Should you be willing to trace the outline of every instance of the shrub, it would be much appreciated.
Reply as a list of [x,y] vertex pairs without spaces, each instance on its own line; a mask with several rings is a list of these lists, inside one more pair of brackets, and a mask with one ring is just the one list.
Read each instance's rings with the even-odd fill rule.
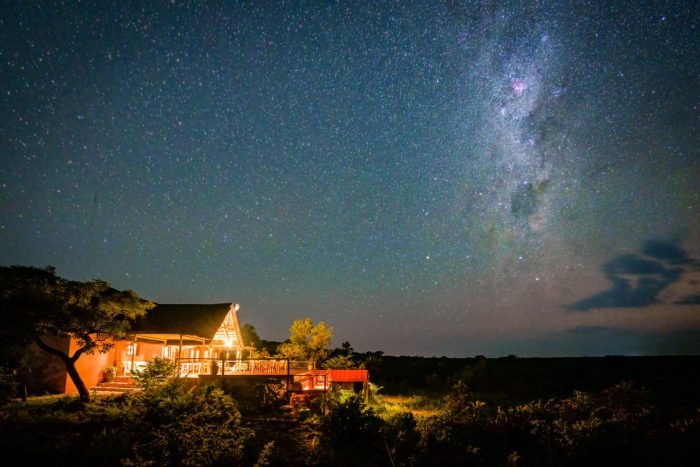
[[381,438],[380,429],[382,425],[381,419],[375,415],[373,409],[365,407],[360,397],[353,394],[338,400],[332,400],[329,404],[329,413],[323,418],[320,428],[323,443],[330,449],[333,465],[356,465],[359,458],[366,465],[385,465],[388,460],[388,452]]
[[11,371],[5,368],[0,367],[0,405],[5,403],[9,401],[13,398],[17,396],[18,390],[18,386],[14,376]]
[[325,369],[349,369],[358,368],[358,365],[356,364],[351,356],[342,355],[338,355],[328,359],[322,363],[321,367]]
[[234,397],[238,404],[239,410],[245,414],[251,415],[256,414],[262,414],[274,412],[287,402],[287,398],[284,384],[277,383],[267,383],[259,382],[255,383],[248,380],[244,380],[239,382],[227,382],[226,391]]
[[136,381],[138,386],[143,389],[147,389],[164,383],[167,378],[175,376],[177,367],[175,363],[167,358],[156,357],[148,362],[144,370],[132,370],[132,374]]
[[252,430],[240,427],[240,415],[235,401],[221,390],[212,386],[187,388],[176,378],[159,385],[151,385],[135,399],[135,405],[140,411],[139,441],[134,447],[132,456],[124,461],[125,465],[186,465],[197,466],[212,465],[216,463],[238,463],[242,458],[246,444],[253,435]]
[[410,412],[403,412],[390,417],[381,429],[383,440],[392,458],[392,465],[400,466],[405,465],[411,465],[411,461],[420,438],[415,419]]

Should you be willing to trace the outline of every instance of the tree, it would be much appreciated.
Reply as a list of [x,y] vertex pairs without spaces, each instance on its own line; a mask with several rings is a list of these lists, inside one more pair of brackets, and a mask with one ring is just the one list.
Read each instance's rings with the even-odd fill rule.
[[[4,343],[6,337],[11,339],[8,344],[15,347],[33,342],[42,350],[61,359],[65,365],[68,374],[78,390],[81,400],[90,401],[90,394],[75,366],[76,362],[83,354],[104,353],[114,346],[113,342],[124,337],[130,326],[130,321],[145,314],[155,304],[139,298],[132,290],[119,291],[111,287],[109,283],[96,279],[85,282],[70,281],[56,275],[53,267],[40,268],[13,266],[0,268],[0,302],[4,315],[4,326],[0,337]],[[78,347],[72,355],[62,349],[53,347],[42,339],[48,335],[73,339]]]
[[351,356],[354,352],[354,350],[352,346],[349,341],[346,341],[341,344],[341,347],[342,355],[349,356]]
[[261,350],[261,340],[254,326],[251,324],[246,323],[241,327],[241,331],[242,337],[244,343],[253,347],[257,350]]
[[355,353],[353,347],[349,341],[344,341],[341,345],[341,347],[337,347],[332,350],[329,354],[330,357],[344,356],[349,357],[353,357]]
[[332,369],[354,369],[358,367],[358,366],[350,356],[342,355],[336,355],[338,356],[333,356],[327,359],[322,365],[323,368]]
[[317,361],[326,357],[330,344],[333,333],[332,328],[322,321],[315,325],[310,317],[302,320],[295,320],[290,328],[290,340],[280,345],[279,352],[286,357],[312,361],[314,365]]

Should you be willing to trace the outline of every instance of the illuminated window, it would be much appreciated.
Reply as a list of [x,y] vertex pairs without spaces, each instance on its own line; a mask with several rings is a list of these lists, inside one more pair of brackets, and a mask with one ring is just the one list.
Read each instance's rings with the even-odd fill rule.
[[135,354],[136,348],[136,344],[134,343],[128,343],[126,347],[126,355],[128,356],[132,356]]

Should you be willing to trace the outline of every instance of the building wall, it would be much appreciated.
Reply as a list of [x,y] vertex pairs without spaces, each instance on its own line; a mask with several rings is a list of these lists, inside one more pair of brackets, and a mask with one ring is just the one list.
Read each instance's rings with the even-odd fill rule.
[[[33,343],[28,350],[31,369],[27,377],[27,387],[29,392],[34,394],[55,393],[78,394],[77,388],[67,373],[65,365],[61,359],[40,349]],[[129,341],[116,341],[112,349],[105,353],[83,354],[76,362],[76,368],[87,388],[90,389],[104,380],[104,369],[109,366],[116,366],[118,376],[128,376],[124,362],[131,363],[132,357],[128,351]],[[163,344],[137,342],[136,353],[133,357],[134,362],[146,362],[154,358],[163,356]],[[42,339],[49,345],[71,355],[78,349],[77,340],[50,336],[46,336]],[[189,346],[183,349],[183,358],[194,358],[194,350]],[[196,346],[200,356],[204,357],[210,347]],[[177,352],[177,348],[173,347],[173,352]]]
[[[103,372],[104,368],[111,365],[109,358],[109,353],[96,353],[92,354],[83,354],[76,362],[76,368],[88,389],[92,388],[99,382],[103,380]],[[66,376],[65,393],[70,394],[78,394],[77,388],[69,376]],[[70,343],[70,356],[77,350],[77,344],[75,340],[71,338]],[[65,367],[62,371],[66,374]]]
[[[131,362],[132,358],[127,351],[128,341],[117,341],[114,346],[109,352],[103,353],[85,354],[80,357],[76,363],[76,368],[81,376],[88,389],[90,389],[104,380],[104,369],[109,366],[116,366],[118,376],[127,376],[124,366],[122,362]],[[138,343],[136,350],[135,361],[146,361],[162,356],[162,344]],[[65,377],[65,393],[70,394],[77,394],[78,392],[76,387],[70,378],[66,376],[65,366],[61,369]],[[70,350],[71,354],[77,349],[76,341],[71,340]]]
[[[138,342],[136,346],[136,354],[134,357],[134,361],[139,362],[147,362],[157,357],[162,357],[163,351],[163,344],[148,343]],[[130,361],[131,357],[126,355],[126,352],[124,352],[124,358]]]
[[[28,354],[27,358],[29,369],[26,379],[27,390],[31,394],[46,394],[44,393],[60,394],[64,392],[66,383],[67,375],[64,362],[58,357],[50,354],[42,350],[33,343],[27,349]],[[69,346],[69,339],[52,336],[45,336],[41,339],[50,346],[65,352]]]

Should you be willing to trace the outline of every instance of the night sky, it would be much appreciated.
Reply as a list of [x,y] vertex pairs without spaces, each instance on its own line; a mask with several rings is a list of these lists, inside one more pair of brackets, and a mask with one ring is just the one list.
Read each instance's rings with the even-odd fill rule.
[[465,2],[438,2],[123,2],[53,2],[3,1],[0,10],[0,265],[54,265],[59,275],[80,281],[98,277],[160,303],[241,303],[240,320],[255,325],[262,338],[284,340],[292,320],[308,316],[333,325],[335,346],[348,339],[357,350],[382,350],[390,354],[466,356],[526,356],[700,353],[700,3],[691,1]]

